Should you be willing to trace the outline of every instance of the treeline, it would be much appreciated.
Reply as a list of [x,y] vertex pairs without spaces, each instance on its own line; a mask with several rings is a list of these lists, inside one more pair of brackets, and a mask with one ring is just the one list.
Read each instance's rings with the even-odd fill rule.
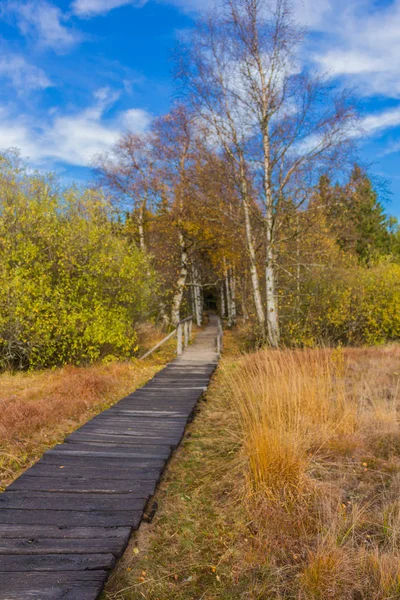
[[400,337],[400,234],[396,220],[387,217],[367,173],[353,163],[358,115],[352,95],[343,90],[335,91],[325,80],[298,65],[302,39],[286,0],[227,0],[221,9],[203,17],[177,49],[175,75],[179,100],[168,114],[154,120],[148,131],[138,136],[127,131],[109,153],[94,158],[95,184],[85,191],[76,189],[60,190],[53,178],[27,173],[12,153],[5,154],[0,160],[0,284],[0,365],[21,367],[83,362],[103,358],[132,356],[137,347],[135,324],[148,317],[170,327],[192,312],[200,325],[204,306],[215,306],[231,327],[239,318],[250,323],[255,339],[275,347],[281,344],[380,343]]

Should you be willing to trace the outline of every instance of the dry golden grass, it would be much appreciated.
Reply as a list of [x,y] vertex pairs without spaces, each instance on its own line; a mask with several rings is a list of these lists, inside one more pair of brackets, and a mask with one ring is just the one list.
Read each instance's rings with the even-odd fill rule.
[[225,380],[226,394],[230,398],[243,434],[243,446],[249,461],[249,482],[254,489],[262,491],[271,498],[299,494],[306,484],[306,472],[313,455],[333,439],[343,439],[344,435],[353,434],[355,430],[357,408],[353,397],[347,399],[344,387],[343,356],[339,351],[334,355],[329,351],[316,350],[296,351],[261,351],[242,359],[239,366],[225,366]]
[[[208,600],[259,599],[267,600],[400,600],[400,432],[398,419],[399,401],[400,346],[364,349],[262,351],[243,357],[225,358],[208,394],[208,402],[202,406],[201,415],[191,427],[191,434],[175,459],[158,494],[160,509],[153,525],[145,525],[122,561],[105,594],[108,599],[186,600],[197,598]],[[226,348],[235,348],[228,336]]]
[[224,366],[223,382],[227,399],[234,411],[242,440],[241,448],[245,460],[248,501],[262,514],[271,516],[271,523],[265,541],[270,544],[269,536],[273,533],[277,566],[282,567],[291,554],[295,560],[295,578],[290,583],[294,597],[309,599],[400,598],[400,568],[393,567],[400,558],[399,545],[400,525],[399,512],[400,434],[398,418],[400,347],[392,346],[379,349],[262,351],[242,359],[237,366]]

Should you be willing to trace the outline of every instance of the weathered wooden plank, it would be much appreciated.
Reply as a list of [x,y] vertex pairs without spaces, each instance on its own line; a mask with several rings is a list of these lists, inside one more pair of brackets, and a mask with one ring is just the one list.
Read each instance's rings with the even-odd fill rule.
[[111,554],[116,557],[120,557],[127,545],[117,538],[94,538],[90,539],[54,538],[37,537],[33,538],[0,539],[0,555],[28,555],[73,554],[77,555],[82,554]]
[[166,463],[166,459],[144,459],[142,456],[137,458],[124,456],[122,457],[109,456],[105,457],[87,456],[60,454],[54,454],[46,453],[37,464],[55,464],[61,466],[72,465],[94,467],[103,467],[105,471],[116,468],[129,469],[162,469]]
[[153,405],[151,410],[155,410],[161,413],[169,411],[173,414],[176,414],[176,411],[184,412],[185,416],[189,415],[195,407],[198,402],[199,398],[195,398],[184,404],[175,405],[161,401],[156,401],[153,399],[142,402],[125,401],[118,405],[115,412],[123,410],[126,411],[149,410],[149,404]]
[[108,445],[105,449],[104,445],[92,444],[88,443],[78,444],[64,444],[56,446],[54,449],[47,451],[46,455],[52,455],[89,456],[101,458],[126,458],[153,459],[164,460],[168,458],[171,452],[169,447],[148,446],[144,447],[137,446],[133,448]]
[[182,419],[185,423],[187,419],[187,411],[178,411],[175,407],[168,410],[164,407],[161,409],[150,409],[149,407],[141,409],[133,408],[132,409],[119,407],[119,405],[116,405],[113,410],[113,414],[118,417],[134,417],[147,416],[153,419],[160,419],[164,420],[175,419]]
[[182,436],[185,428],[184,426],[177,428],[170,428],[166,425],[158,428],[148,428],[141,432],[139,428],[123,422],[101,423],[98,422],[88,427],[83,428],[74,433],[111,435],[126,436],[130,438],[136,445],[149,436],[153,439],[152,444],[156,443],[158,445],[160,440],[167,440],[164,445],[168,444],[178,436]]
[[130,527],[137,528],[140,522],[142,515],[142,511],[93,511],[89,512],[81,511],[71,511],[45,510],[37,511],[13,509],[2,509],[0,512],[0,524],[17,525],[48,525],[62,527]]
[[185,406],[202,395],[201,390],[179,389],[174,389],[172,388],[167,390],[142,388],[140,391],[134,393],[132,396],[128,396],[122,400],[121,400],[119,404],[134,403],[145,405],[151,397],[152,402],[159,402],[157,403],[178,407]]
[[[39,572],[35,571],[13,572],[5,573],[0,571],[0,590],[5,590],[11,585],[17,589],[24,589],[29,584],[37,585],[43,582],[47,585],[65,584],[103,582],[108,575],[108,572],[104,570],[74,570],[72,571],[55,571],[57,572],[43,571]],[[36,600],[41,600],[37,598]]]
[[[98,448],[91,449],[87,446],[84,448],[77,448],[78,444],[65,444],[65,446],[57,448],[58,449],[47,451],[54,456],[63,456],[109,458],[111,457],[124,459],[129,457],[136,458],[143,458],[143,455],[132,453],[128,456],[124,448],[119,447],[119,450],[110,451],[113,450],[102,446],[102,450],[96,449]],[[160,454],[148,454],[147,458],[156,458],[161,459]],[[162,457],[165,460],[169,459],[170,453]]]
[[92,600],[100,594],[107,576],[107,572],[103,571],[71,571],[61,573],[37,572],[27,573],[23,572],[9,573],[0,573],[0,600]]
[[182,381],[186,383],[198,382],[206,385],[212,376],[213,375],[205,372],[194,374],[193,376],[189,373],[183,373],[180,371],[175,370],[172,372],[170,372],[164,376],[154,379],[157,381],[169,380],[171,381],[176,379],[180,382]]
[[186,412],[184,418],[171,417],[167,412],[162,413],[165,418],[161,419],[154,419],[154,414],[148,413],[143,418],[136,414],[137,410],[131,411],[127,410],[125,414],[121,414],[121,411],[117,410],[100,416],[90,421],[80,429],[86,428],[89,426],[103,425],[108,423],[126,425],[139,429],[152,431],[153,430],[166,429],[177,430],[185,427],[187,416]]
[[202,394],[202,389],[180,388],[158,388],[149,386],[137,392],[132,396],[127,397],[120,402],[125,403],[129,402],[134,403],[143,403],[151,398],[153,401],[172,405],[172,403],[178,407],[185,406],[194,400],[198,399]]
[[29,539],[41,536],[46,538],[71,539],[87,539],[98,538],[117,539],[123,542],[128,539],[131,533],[131,527],[118,527],[114,526],[100,527],[73,527],[42,525],[39,524],[31,525],[0,524],[0,539],[10,539],[25,538]]
[[156,437],[149,435],[147,437],[135,435],[126,435],[114,433],[99,433],[95,432],[91,433],[86,431],[78,431],[66,438],[66,443],[72,443],[70,444],[92,442],[94,443],[126,445],[130,447],[136,447],[139,445],[142,447],[147,445],[154,446],[155,443],[159,445],[163,441],[168,449],[174,448],[179,442],[182,437],[183,433],[179,436],[164,438],[160,436]]
[[147,411],[142,417],[139,412],[135,410],[131,411],[128,410],[124,411],[117,409],[116,410],[103,413],[80,428],[81,429],[91,426],[103,425],[108,423],[126,425],[145,430],[162,429],[168,428],[175,429],[179,429],[185,426],[187,418],[187,413],[182,413],[183,417],[176,418],[166,411],[159,411],[163,419],[155,419],[156,412]]
[[109,570],[114,566],[115,560],[113,554],[99,554],[91,553],[89,554],[68,554],[60,556],[56,554],[34,555],[18,555],[0,556],[0,572],[5,572],[50,571],[68,571],[97,570]]
[[[184,379],[184,380],[177,378],[172,379],[165,377],[160,378],[156,378],[149,384],[150,388],[154,386],[165,388],[163,387],[174,389],[175,386],[178,389],[184,389],[188,388],[193,389],[204,389],[209,383],[209,378],[199,379]],[[145,388],[149,390],[149,387]]]
[[70,511],[74,510],[79,511],[112,511],[143,510],[146,504],[147,498],[138,498],[136,494],[112,494],[88,493],[82,494],[66,493],[37,492],[29,490],[27,493],[22,491],[16,492],[8,491],[0,495],[0,508],[31,510],[54,510],[56,506],[57,511],[64,510]]
[[[144,440],[149,437],[151,438],[151,445],[165,445],[169,445],[178,436],[182,436],[185,430],[186,423],[179,428],[170,428],[167,426],[157,428],[147,429],[142,432],[132,424],[126,424],[122,423],[115,423],[105,424],[97,423],[77,431],[74,433],[91,434],[89,435],[97,434],[123,436],[130,438],[133,444],[144,447]],[[160,441],[165,443],[161,444]]]
[[198,400],[200,396],[197,395],[191,398],[188,398],[180,402],[169,399],[146,396],[144,394],[139,398],[131,399],[127,399],[123,401],[116,406],[115,410],[149,410],[150,405],[153,411],[157,410],[158,411],[184,412],[186,414]]
[[0,573],[0,600],[92,600],[100,594],[108,574],[106,571],[97,570],[95,571],[73,571],[50,573],[52,572],[14,572]]
[[157,382],[152,382],[147,385],[145,389],[146,393],[155,391],[159,392],[163,391],[170,391],[175,393],[178,391],[182,391],[199,392],[204,392],[207,386],[203,384],[202,386],[197,383],[193,384],[188,383],[184,384],[180,382],[165,382],[159,381]]
[[[160,441],[165,441],[164,445],[168,448],[175,447],[180,441],[184,433],[184,429],[172,435],[166,431],[164,438],[161,433],[153,434],[149,433],[145,436],[141,436],[134,432],[130,432],[123,428],[105,429],[96,427],[96,428],[82,430],[76,432],[67,438],[66,443],[94,443],[101,444],[105,443],[114,445],[127,445],[131,448],[135,448],[139,445],[142,447],[159,445]],[[92,441],[92,437],[98,437],[98,440]]]
[[155,482],[151,481],[100,480],[96,479],[49,477],[31,477],[23,475],[10,485],[8,489],[13,491],[18,490],[32,490],[52,492],[62,492],[66,493],[70,492],[83,493],[102,493],[106,494],[123,493],[135,494],[137,498],[146,498],[154,493],[155,486]]
[[4,590],[0,589],[0,600],[93,600],[98,597],[102,590],[104,582],[95,583],[85,582],[66,584],[62,585],[57,583],[48,585],[40,582],[36,584],[29,584],[24,589],[20,586],[16,588],[10,589],[11,584],[7,586]]
[[110,480],[116,479],[145,481],[150,480],[158,481],[161,472],[161,468],[154,469],[131,466],[124,467],[117,464],[111,467],[89,464],[64,461],[66,463],[61,465],[59,460],[56,464],[40,461],[26,472],[25,475],[31,477],[72,477],[70,476],[98,479],[102,479],[106,478]]

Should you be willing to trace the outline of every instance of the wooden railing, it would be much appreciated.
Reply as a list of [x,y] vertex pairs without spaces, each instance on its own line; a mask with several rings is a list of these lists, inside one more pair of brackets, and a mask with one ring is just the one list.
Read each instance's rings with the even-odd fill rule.
[[187,318],[180,321],[175,329],[155,346],[141,357],[140,360],[145,359],[158,349],[165,343],[176,335],[177,339],[177,356],[181,355],[184,349],[188,346],[192,336],[193,317],[191,316]]

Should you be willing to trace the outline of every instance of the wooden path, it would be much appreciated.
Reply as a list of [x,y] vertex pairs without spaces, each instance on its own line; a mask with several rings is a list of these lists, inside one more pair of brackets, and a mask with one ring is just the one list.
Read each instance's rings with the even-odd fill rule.
[[211,317],[210,323],[182,355],[167,366],[146,385],[95,418],[68,437],[64,443],[45,453],[41,460],[22,475],[0,496],[0,600],[93,600],[98,597],[117,558],[122,555],[133,532],[139,526],[149,498],[153,495],[167,461],[183,437],[186,425],[210,379],[218,360],[215,345],[217,330],[217,317]]

